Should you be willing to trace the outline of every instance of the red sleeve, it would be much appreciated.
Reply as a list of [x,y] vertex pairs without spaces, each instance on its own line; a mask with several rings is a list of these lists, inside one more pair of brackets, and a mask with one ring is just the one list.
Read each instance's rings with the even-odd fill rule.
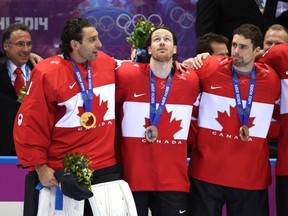
[[[42,72],[38,69],[37,65],[33,70],[31,76],[31,80],[27,89],[27,92],[21,105],[15,120],[14,129],[14,138],[15,146],[18,158],[20,163],[25,167],[29,167],[37,165],[46,163],[46,150],[50,143],[51,131],[52,131],[54,115],[49,108],[49,102],[44,92],[48,92],[49,94],[53,94],[53,90],[49,88],[49,83],[45,81],[45,77]],[[43,61],[42,65],[46,63]]]

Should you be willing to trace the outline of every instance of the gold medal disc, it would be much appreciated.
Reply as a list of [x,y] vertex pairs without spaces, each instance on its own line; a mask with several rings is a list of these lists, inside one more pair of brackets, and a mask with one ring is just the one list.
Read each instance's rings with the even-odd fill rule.
[[145,137],[148,142],[153,142],[157,139],[158,135],[158,130],[155,126],[151,125],[152,126],[147,127],[145,131]]
[[86,112],[82,114],[80,118],[80,123],[84,128],[89,129],[95,126],[96,122],[96,118],[94,114],[91,112]]
[[239,135],[242,141],[247,141],[249,137],[249,127],[248,129],[247,125],[244,125],[240,127],[239,131]]

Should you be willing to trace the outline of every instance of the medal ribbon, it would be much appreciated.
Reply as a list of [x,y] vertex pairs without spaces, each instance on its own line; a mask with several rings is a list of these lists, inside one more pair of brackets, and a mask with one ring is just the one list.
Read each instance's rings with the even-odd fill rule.
[[165,89],[163,93],[162,98],[157,110],[156,109],[156,84],[154,75],[151,69],[150,70],[150,121],[151,125],[156,126],[157,126],[159,122],[166,103],[171,87],[172,79],[172,69],[169,75],[165,85]]
[[76,65],[75,61],[71,58],[69,56],[69,59],[72,63],[74,68],[74,72],[78,82],[80,89],[81,94],[84,104],[85,112],[92,112],[92,108],[93,92],[92,74],[90,66],[88,63],[85,63],[88,75],[87,74],[88,86],[88,90],[86,90],[83,79],[82,75],[79,69]]
[[248,97],[246,103],[246,107],[244,111],[242,100],[239,84],[239,80],[238,79],[237,74],[232,64],[232,80],[234,91],[235,98],[239,119],[242,124],[247,126],[251,110],[254,94],[256,79],[255,66],[251,72],[250,76],[250,80],[248,92]]

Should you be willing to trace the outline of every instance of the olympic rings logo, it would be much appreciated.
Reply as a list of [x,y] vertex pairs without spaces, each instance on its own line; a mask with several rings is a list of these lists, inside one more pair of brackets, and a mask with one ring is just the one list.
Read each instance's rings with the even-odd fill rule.
[[137,14],[132,17],[132,18],[128,15],[126,14],[122,14],[118,16],[116,22],[118,27],[119,27],[124,30],[124,32],[128,35],[130,35],[132,32],[135,26],[135,23],[140,20],[146,21],[158,24],[162,24],[162,19],[160,15],[158,14],[153,14],[148,17],[148,19],[142,14]]
[[[97,18],[93,15],[86,17],[91,23],[95,26],[99,33],[99,37],[107,36],[114,39],[121,38],[124,31],[127,36],[131,34],[135,26],[135,23],[140,20],[147,21],[157,24],[162,24],[163,22],[161,15],[157,14],[151,14],[148,18],[142,14],[137,14],[131,17],[129,14],[123,13],[115,18],[115,17],[107,15]],[[169,15],[172,22],[179,24],[181,28],[186,29],[192,28],[194,24],[195,20],[194,16],[190,12],[186,11],[181,7],[175,7],[170,11]]]
[[187,29],[191,28],[194,25],[195,19],[192,14],[191,14],[187,11],[180,7],[174,7],[170,12],[170,16],[171,20],[179,24],[182,28]]
[[99,34],[99,38],[100,37],[107,35],[109,37],[114,39],[119,38],[122,36],[123,30],[117,26],[115,22],[113,17],[107,15],[99,18],[99,21],[93,16],[86,17],[96,28]]

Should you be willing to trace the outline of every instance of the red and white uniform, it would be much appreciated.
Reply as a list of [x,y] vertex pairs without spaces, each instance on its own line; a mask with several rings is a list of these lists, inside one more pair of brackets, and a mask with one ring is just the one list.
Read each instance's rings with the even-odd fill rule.
[[[117,111],[121,119],[121,143],[122,147],[121,151],[122,155],[121,159],[123,164],[124,178],[129,184],[132,191],[178,191],[189,192],[189,182],[187,174],[187,139],[190,123],[193,105],[199,92],[198,79],[194,71],[190,70],[182,73],[176,70],[173,76],[170,92],[167,101],[157,128],[159,133],[156,141],[149,143],[145,138],[145,130],[150,124],[149,114],[150,112],[150,84],[149,72],[150,66],[147,64],[125,62],[116,70],[116,99]],[[162,97],[166,82],[166,79],[162,79],[155,77],[156,85],[156,99],[157,107]]]
[[[200,84],[202,88],[202,94],[199,107],[198,130],[197,141],[192,150],[189,171],[190,176],[196,179],[219,185],[250,190],[259,189],[265,189],[271,182],[268,146],[266,138],[271,120],[275,100],[279,97],[280,91],[280,82],[278,77],[274,70],[265,64],[256,63],[256,80],[253,103],[248,124],[250,136],[248,141],[242,141],[239,136],[239,128],[242,126],[238,116],[232,82],[232,73],[231,69],[232,59],[228,57],[223,57],[215,56],[205,60],[202,68],[196,71],[200,80]],[[247,100],[250,76],[238,75],[241,94],[244,108]]]
[[[260,61],[264,62],[274,68],[278,74],[281,80],[281,89],[280,112],[280,131],[278,139],[278,153],[276,165],[276,175],[280,176],[281,175],[288,175],[288,132],[287,134],[288,128],[288,44],[283,44],[274,46],[266,52]],[[271,85],[271,89],[275,87]]]
[[[116,62],[110,57],[102,52],[98,52],[97,61],[89,62],[92,70],[93,90],[93,100],[92,111],[96,118],[96,126],[88,130],[84,128],[80,125],[80,116],[84,113],[83,101],[80,93],[80,89],[74,73],[73,64],[69,61],[64,59],[59,56],[50,57],[40,62],[33,70],[30,84],[26,95],[16,118],[14,130],[14,137],[18,158],[21,164],[26,167],[32,167],[36,165],[47,163],[50,168],[57,169],[62,169],[62,158],[68,153],[81,153],[89,157],[92,162],[90,168],[93,170],[109,167],[116,164],[114,149],[115,111],[115,68]],[[87,72],[86,67],[82,64],[76,64],[80,70],[87,87]]]

